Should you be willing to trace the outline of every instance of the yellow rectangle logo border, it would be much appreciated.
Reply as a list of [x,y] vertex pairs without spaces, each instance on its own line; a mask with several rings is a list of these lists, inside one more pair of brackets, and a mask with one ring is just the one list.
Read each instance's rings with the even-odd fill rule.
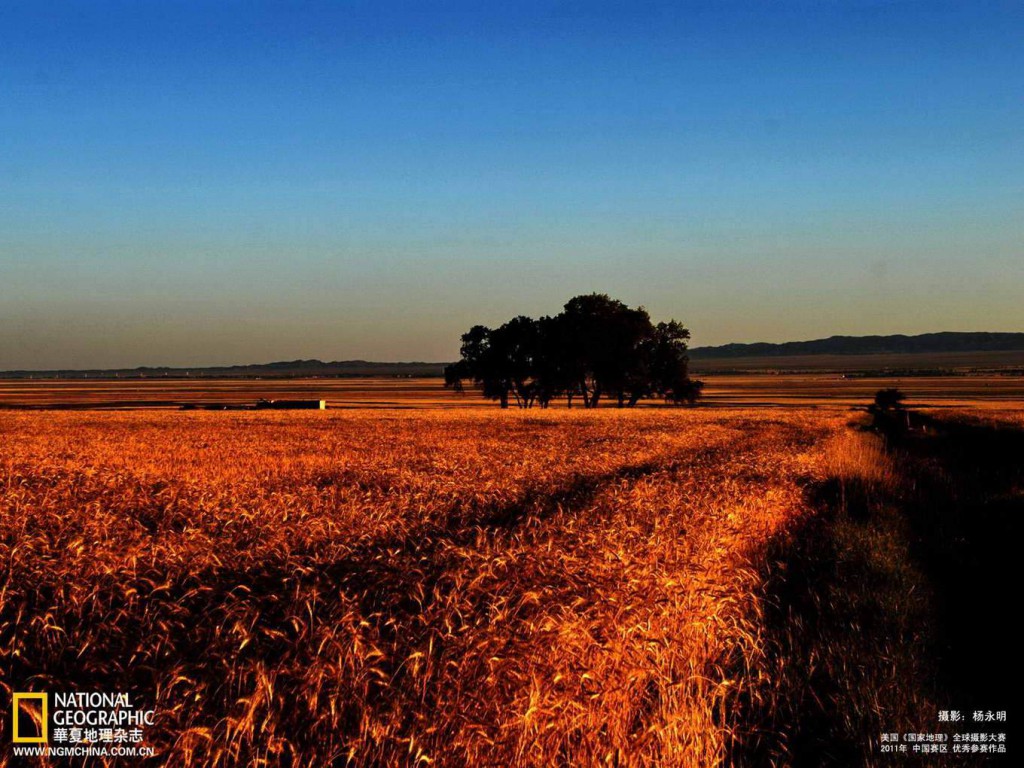
[[[37,744],[48,742],[48,693],[39,693],[13,692],[12,703],[12,743]],[[19,732],[19,713],[22,701],[41,701],[41,721],[40,736],[21,736]]]

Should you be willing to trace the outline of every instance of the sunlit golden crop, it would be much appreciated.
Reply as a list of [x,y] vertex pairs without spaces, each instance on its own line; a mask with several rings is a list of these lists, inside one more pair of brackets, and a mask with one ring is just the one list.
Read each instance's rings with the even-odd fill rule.
[[844,417],[811,412],[683,411],[506,413],[470,408],[459,412],[0,413],[0,561],[4,570],[0,630],[5,693],[13,683],[33,689],[127,690],[159,713],[154,737],[163,760],[172,765],[611,765],[708,766],[721,760],[735,735],[727,710],[772,694],[760,670],[758,572],[765,542],[808,513],[803,483],[830,470]]

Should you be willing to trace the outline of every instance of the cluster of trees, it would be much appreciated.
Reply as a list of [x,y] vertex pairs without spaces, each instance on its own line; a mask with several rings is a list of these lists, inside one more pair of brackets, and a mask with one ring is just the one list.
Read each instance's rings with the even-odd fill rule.
[[462,336],[461,360],[445,368],[445,384],[461,392],[465,380],[480,386],[485,398],[497,400],[504,409],[514,402],[518,407],[547,406],[553,399],[565,396],[571,409],[574,398],[580,398],[585,408],[596,408],[603,398],[611,398],[621,407],[634,406],[641,398],[660,397],[673,404],[694,403],[700,395],[702,384],[688,376],[687,342],[691,333],[676,320],[653,324],[645,308],[634,309],[601,293],[573,297],[558,316],[536,319],[520,316],[494,329],[478,325]]

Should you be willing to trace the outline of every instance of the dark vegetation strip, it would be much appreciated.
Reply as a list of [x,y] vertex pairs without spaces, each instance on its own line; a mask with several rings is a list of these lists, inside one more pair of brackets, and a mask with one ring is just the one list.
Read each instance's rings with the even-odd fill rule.
[[964,419],[919,417],[922,429],[911,433],[900,443],[909,476],[916,485],[906,510],[913,535],[912,552],[933,585],[941,638],[942,682],[951,695],[950,707],[966,710],[1009,710],[1019,701],[1019,690],[1011,682],[1006,665],[1015,658],[1021,639],[1016,631],[1022,526],[1024,515],[1024,430],[1015,426]]
[[[739,723],[730,762],[738,766],[975,765],[1008,764],[1019,747],[1013,733],[1014,684],[1006,666],[1015,658],[1015,585],[1024,501],[1024,430],[1011,424],[901,413],[895,418],[875,420],[895,470],[893,482],[883,485],[838,478],[808,486],[808,498],[820,512],[771,545],[765,561],[765,627],[768,651],[764,669],[779,693],[768,699],[747,701],[732,715]],[[880,733],[980,731],[1007,732],[1007,755],[954,755],[934,756],[882,754]],[[973,711],[1009,711],[1007,724],[973,723]],[[958,728],[938,721],[938,710],[959,710],[968,721]]]

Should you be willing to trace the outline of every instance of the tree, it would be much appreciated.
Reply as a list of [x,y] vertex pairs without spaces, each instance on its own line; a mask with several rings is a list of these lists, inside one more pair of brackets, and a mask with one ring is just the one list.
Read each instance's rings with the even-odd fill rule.
[[514,398],[520,407],[530,407],[535,397],[534,376],[534,360],[537,354],[538,334],[536,321],[522,315],[493,330],[481,325],[475,326],[462,336],[461,360],[445,368],[445,384],[461,392],[463,379],[469,379],[482,388],[484,397],[498,401],[503,409],[509,407],[510,398]]
[[574,297],[565,306],[562,315],[565,331],[562,336],[564,347],[562,354],[567,362],[570,381],[582,397],[586,408],[597,407],[603,394],[612,391],[620,393],[625,385],[627,372],[635,363],[635,351],[643,333],[643,320],[647,314],[642,310],[631,310],[622,303],[600,293]]
[[676,404],[694,404],[700,396],[704,383],[689,378],[688,369],[687,343],[691,333],[677,321],[672,320],[666,323],[659,323],[655,328],[651,343],[651,377],[655,393]]
[[545,408],[553,398],[564,395],[570,408],[575,397],[581,397],[586,408],[596,408],[604,397],[614,398],[620,407],[633,406],[642,398],[659,396],[674,404],[695,403],[703,385],[689,378],[687,350],[689,331],[675,320],[654,325],[644,307],[633,309],[603,294],[588,294],[571,298],[559,315],[535,320],[520,315],[496,329],[476,325],[462,337],[461,361],[445,368],[446,385],[460,390],[465,378],[480,386],[485,397],[497,400],[506,408],[513,397],[520,407],[530,408],[535,402]]
[[873,412],[878,412],[889,413],[901,411],[904,409],[905,394],[897,388],[887,388],[878,390],[875,395],[873,404],[871,408]]

